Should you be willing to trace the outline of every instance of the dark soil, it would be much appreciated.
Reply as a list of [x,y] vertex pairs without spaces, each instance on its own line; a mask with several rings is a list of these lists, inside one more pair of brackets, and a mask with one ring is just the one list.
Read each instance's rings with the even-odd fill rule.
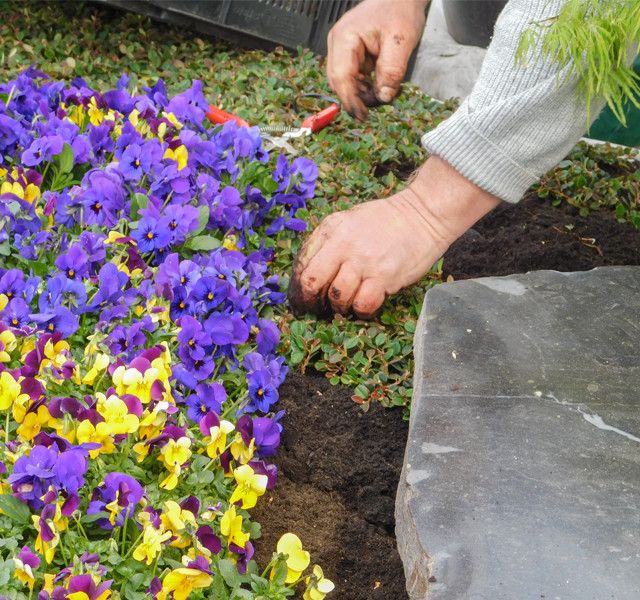
[[563,271],[584,271],[598,266],[617,265],[640,265],[640,231],[628,223],[619,223],[612,212],[603,210],[585,217],[580,216],[577,209],[567,204],[555,208],[532,193],[515,206],[504,204],[480,221],[469,231],[450,247],[444,257],[443,269],[445,276],[451,276],[456,279],[495,275],[505,275],[543,269]]
[[[264,538],[257,543],[260,562],[266,565],[280,535],[289,530],[298,534],[314,559],[336,584],[335,600],[406,600],[404,577],[394,538],[394,498],[403,458],[407,429],[400,410],[385,409],[374,404],[366,414],[351,400],[352,390],[330,384],[321,376],[291,374],[282,389],[280,407],[285,409],[283,445],[277,460],[280,470],[279,485],[257,509],[255,516],[264,526]],[[583,218],[570,206],[557,207],[530,195],[517,206],[502,205],[450,248],[445,256],[444,273],[457,279],[493,275],[503,275],[537,269],[587,270],[596,266],[640,264],[640,232],[630,225],[618,223],[611,213],[604,211]]]
[[333,386],[322,376],[303,376],[292,373],[282,387],[279,408],[285,409],[283,442],[277,461],[280,470],[277,488],[252,513],[263,526],[264,537],[256,543],[260,564],[266,564],[280,536],[287,531],[295,532],[325,573],[336,585],[335,600],[402,600],[407,598],[403,573],[394,538],[394,506],[396,489],[402,465],[407,428],[400,409],[386,409],[376,404],[365,414],[351,399],[352,391],[345,387]]

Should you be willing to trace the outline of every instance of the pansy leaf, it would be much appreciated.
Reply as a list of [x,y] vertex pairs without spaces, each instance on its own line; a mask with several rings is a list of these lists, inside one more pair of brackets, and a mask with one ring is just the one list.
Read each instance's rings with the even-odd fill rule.
[[100,519],[108,519],[111,514],[105,511],[101,511],[95,513],[82,515],[81,520],[82,524],[89,524],[94,522]]
[[217,600],[230,600],[229,592],[224,580],[222,577],[214,577],[212,585],[208,590],[209,596],[210,598],[214,598]]
[[14,570],[14,562],[11,558],[6,560],[0,560],[0,585],[4,590],[6,585],[9,581]]
[[28,523],[31,515],[31,511],[27,505],[17,498],[8,494],[2,494],[0,497],[0,510],[13,521],[20,524],[24,524]]
[[59,173],[62,174],[70,173],[72,171],[74,163],[74,155],[72,147],[67,143],[65,143],[61,152],[57,158],[59,165]]
[[237,566],[229,559],[221,559],[218,563],[218,569],[226,584],[233,589],[239,586],[242,582],[241,576],[237,569]]
[[200,205],[198,208],[198,227],[193,233],[194,236],[198,236],[205,229],[209,219],[210,215],[210,209],[208,205]]
[[197,236],[190,239],[185,243],[185,247],[191,250],[196,251],[208,251],[213,250],[221,246],[221,242],[217,238],[210,236]]
[[278,560],[273,569],[273,575],[271,578],[272,583],[279,586],[284,585],[288,571],[288,568],[285,560]]
[[147,207],[149,200],[147,195],[140,193],[135,193],[132,199],[131,204],[130,215],[131,219],[137,219],[139,215],[139,211]]

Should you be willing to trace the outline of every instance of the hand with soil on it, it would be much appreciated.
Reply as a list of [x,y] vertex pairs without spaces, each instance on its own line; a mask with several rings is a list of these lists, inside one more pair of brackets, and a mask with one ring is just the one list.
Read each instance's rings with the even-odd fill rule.
[[325,219],[304,244],[294,264],[289,291],[289,300],[294,313],[310,312],[321,315],[353,312],[361,318],[372,318],[386,298],[423,277],[452,243],[478,220],[501,202],[465,178],[438,156],[431,156],[418,172],[408,188],[388,198],[364,203],[347,211],[334,213]]
[[[344,15],[334,26],[328,34],[327,74],[330,86],[340,98],[346,111],[359,120],[365,120],[369,107],[391,102],[397,94],[404,77],[411,54],[420,40],[425,22],[425,9],[429,0],[365,0]],[[375,84],[372,83],[371,76],[375,70]]]

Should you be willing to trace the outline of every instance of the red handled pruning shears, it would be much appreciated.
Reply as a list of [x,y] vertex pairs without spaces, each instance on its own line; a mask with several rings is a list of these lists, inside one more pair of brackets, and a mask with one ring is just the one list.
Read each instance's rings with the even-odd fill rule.
[[[330,101],[330,105],[316,113],[308,116],[302,122],[300,127],[277,126],[261,126],[259,129],[266,143],[266,150],[276,147],[284,149],[292,154],[296,154],[296,150],[286,140],[307,136],[322,130],[336,118],[340,111],[340,105],[335,99],[315,94],[304,94],[308,97],[314,97]],[[239,127],[250,127],[249,123],[241,118],[210,104],[207,119],[216,124],[221,124],[231,121],[235,121]]]

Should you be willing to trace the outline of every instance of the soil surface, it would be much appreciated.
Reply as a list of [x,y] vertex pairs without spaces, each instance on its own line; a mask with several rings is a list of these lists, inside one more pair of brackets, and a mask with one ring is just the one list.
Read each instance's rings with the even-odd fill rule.
[[[298,534],[314,560],[336,584],[335,600],[407,600],[404,577],[394,538],[394,499],[403,459],[407,428],[400,410],[384,409],[374,404],[366,414],[351,399],[351,389],[331,385],[322,376],[291,373],[281,390],[280,408],[285,409],[283,444],[276,460],[280,470],[279,484],[257,508],[253,515],[263,526],[264,537],[257,544],[259,562],[266,565],[280,535],[289,530]],[[604,265],[640,265],[640,232],[630,225],[619,223],[611,213],[603,211],[584,218],[571,206],[557,207],[530,195],[517,206],[501,206],[451,247],[445,256],[444,273],[456,279],[493,275],[504,275],[538,269],[585,270]]]
[[458,279],[495,275],[505,275],[543,269],[563,271],[585,271],[598,266],[617,265],[640,265],[640,231],[628,223],[619,223],[613,213],[605,210],[581,218],[577,209],[567,204],[556,207],[534,195],[530,195],[514,206],[503,204],[483,219],[451,246],[444,257],[443,274]]
[[351,400],[352,390],[341,386],[332,386],[325,377],[291,373],[282,387],[279,408],[285,410],[283,442],[278,455],[279,477],[278,485],[251,513],[263,526],[263,536],[256,544],[259,564],[267,563],[280,535],[288,531],[295,532],[312,555],[312,560],[321,565],[325,573],[336,585],[336,591],[331,596],[338,600],[405,600],[407,596],[402,566],[396,549],[394,533],[394,506],[396,489],[402,465],[408,425],[402,418],[402,409],[386,409],[374,404],[367,414]]

